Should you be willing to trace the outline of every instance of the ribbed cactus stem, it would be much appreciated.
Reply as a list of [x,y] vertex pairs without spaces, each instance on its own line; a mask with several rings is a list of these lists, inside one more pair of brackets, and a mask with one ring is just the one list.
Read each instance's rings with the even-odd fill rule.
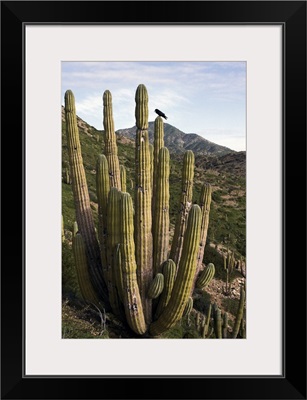
[[81,233],[85,243],[86,250],[91,278],[96,292],[105,299],[107,298],[107,290],[102,276],[100,250],[96,235],[94,223],[90,205],[90,201],[86,177],[84,168],[78,129],[74,96],[71,90],[65,91],[65,110],[66,128],[68,152],[72,182],[72,187],[77,221],[79,230]]
[[150,333],[154,336],[159,335],[164,331],[170,328],[180,320],[183,314],[185,306],[188,300],[193,282],[194,276],[196,270],[198,249],[200,237],[201,223],[201,209],[196,203],[190,209],[184,241],[183,243],[182,256],[180,260],[178,270],[170,300],[157,321],[153,322],[150,327]]
[[[153,198],[154,196],[153,191],[154,173],[154,146],[150,143],[149,142],[150,158],[150,169],[151,183],[151,187]],[[153,199],[152,202],[153,203]],[[151,205],[153,206],[153,204]]]
[[154,274],[161,273],[162,263],[167,260],[169,247],[169,227],[170,223],[169,214],[169,154],[168,148],[164,147],[160,149],[159,156],[159,160],[156,172],[157,177],[156,181],[155,198],[155,209],[153,223],[153,264]]
[[198,255],[198,259],[197,272],[199,271],[202,265],[206,243],[209,223],[209,218],[211,201],[212,189],[210,184],[204,184],[201,189],[200,200],[200,205],[202,212],[202,222],[201,235]]
[[155,200],[156,190],[157,180],[157,176],[156,171],[158,170],[159,158],[159,152],[162,147],[164,147],[164,130],[163,121],[162,117],[158,116],[155,120],[154,125],[154,141],[153,162],[153,168],[154,172],[153,183],[153,212],[154,214]]
[[143,130],[147,130],[148,128],[148,94],[145,85],[141,84],[137,87],[137,88],[135,96],[136,107],[135,108],[135,113],[136,125],[138,129]]
[[236,338],[238,334],[243,316],[244,311],[245,299],[245,291],[243,286],[241,286],[240,291],[240,297],[239,304],[236,316],[234,327],[233,326],[232,338]]
[[137,282],[137,277],[136,273],[137,267],[135,257],[134,229],[133,224],[133,210],[132,199],[128,193],[122,193],[119,210],[121,215],[120,222],[120,241],[121,261],[121,265],[123,288],[123,302],[127,321],[131,329],[138,334],[142,335],[146,332],[146,328],[141,299]]
[[[110,189],[109,172],[107,159],[104,154],[100,154],[97,160],[96,169],[96,189],[98,204],[98,235],[100,246],[101,251],[102,267],[103,271],[107,270],[106,240],[107,234],[107,211],[108,197]],[[106,277],[104,273],[105,282],[106,281]]]
[[215,272],[215,267],[213,263],[209,263],[201,273],[198,278],[196,282],[196,287],[200,289],[203,289],[210,283],[214,276]]
[[148,289],[153,277],[152,262],[152,232],[151,195],[152,197],[151,187],[150,154],[148,132],[148,95],[145,85],[139,85],[136,92],[135,98],[136,104],[135,108],[136,124],[137,128],[136,133],[135,173],[136,171],[135,194],[135,235],[136,257],[138,283],[144,311],[145,319],[147,324],[151,323],[152,313],[152,300],[147,297]]
[[120,168],[118,156],[118,152],[116,140],[116,136],[114,128],[113,114],[112,107],[112,97],[110,91],[106,90],[103,95],[103,119],[104,133],[105,151],[105,155],[108,161],[109,168],[110,186],[115,188],[121,189]]
[[184,155],[182,174],[182,182],[180,202],[180,206],[175,226],[175,230],[171,248],[170,257],[178,265],[181,255],[183,243],[184,235],[186,229],[187,221],[188,214],[192,204],[193,185],[194,171],[194,153],[189,149]]
[[148,293],[148,297],[151,299],[155,299],[162,293],[164,286],[164,276],[162,273],[158,273],[154,278],[152,282],[149,287]]
[[117,291],[117,293],[122,303],[123,303],[124,299],[123,298],[123,281],[122,268],[121,263],[122,265],[121,256],[120,243],[118,243],[115,250],[113,274],[114,279]]
[[120,165],[120,170],[121,186],[121,190],[122,192],[126,192],[127,191],[126,178],[127,180],[126,175],[126,168],[122,165]]
[[155,315],[156,320],[160,315],[168,303],[171,296],[171,294],[175,280],[177,270],[176,265],[173,260],[169,259],[163,263],[162,270],[162,272],[164,276],[164,288],[159,300],[158,306]]
[[121,217],[119,209],[120,209],[121,194],[116,187],[112,187],[109,192],[107,212],[107,270],[103,269],[105,278],[107,282],[110,304],[115,314],[119,316],[119,300],[117,295],[115,278],[113,270],[114,268],[115,254],[118,243],[120,243],[120,221]]
[[98,306],[99,304],[99,300],[92,285],[89,272],[88,267],[85,244],[81,234],[79,232],[73,237],[72,246],[75,263],[77,278],[81,294],[84,300],[88,303],[92,303]]
[[222,323],[221,310],[218,308],[216,308],[216,310],[214,314],[214,327],[215,335],[217,339],[221,339],[222,337]]

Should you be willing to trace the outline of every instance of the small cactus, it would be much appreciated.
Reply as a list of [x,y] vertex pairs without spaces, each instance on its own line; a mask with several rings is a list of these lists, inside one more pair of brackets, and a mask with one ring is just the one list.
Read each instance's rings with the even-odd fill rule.
[[203,289],[210,283],[214,276],[215,272],[215,267],[213,263],[209,263],[201,273],[198,278],[196,282],[196,287],[200,289]]
[[232,334],[232,338],[236,338],[238,334],[243,316],[244,311],[245,299],[245,291],[243,286],[241,286],[240,291],[240,297],[239,304],[237,312],[234,326]]
[[193,298],[191,297],[189,297],[183,312],[183,317],[184,317],[190,314],[193,308]]

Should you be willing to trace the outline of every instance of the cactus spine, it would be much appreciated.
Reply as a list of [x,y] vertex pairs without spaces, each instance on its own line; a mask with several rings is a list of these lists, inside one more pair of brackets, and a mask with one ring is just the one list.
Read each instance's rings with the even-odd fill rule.
[[182,175],[182,189],[180,203],[180,210],[177,218],[173,240],[170,254],[170,258],[178,265],[180,260],[182,250],[184,234],[186,229],[187,219],[192,203],[193,180],[194,176],[194,153],[189,149],[184,155]]
[[213,263],[209,263],[201,273],[198,278],[196,282],[196,287],[200,289],[202,289],[204,288],[210,283],[214,276],[215,272],[215,267]]
[[182,256],[180,260],[178,270],[170,300],[157,321],[153,322],[150,327],[150,333],[155,336],[160,334],[172,326],[181,318],[187,301],[190,296],[190,293],[193,282],[195,271],[196,273],[197,257],[200,237],[201,223],[201,208],[196,204],[191,207],[189,214],[182,252]]
[[148,298],[152,299],[156,299],[162,292],[164,287],[164,276],[162,273],[158,273],[153,280],[149,288],[148,293]]
[[156,318],[157,319],[168,303],[171,296],[171,294],[175,280],[177,268],[173,260],[169,259],[163,263],[162,270],[162,272],[164,276],[164,288],[159,300],[159,301],[155,316]]
[[139,85],[136,91],[135,98],[136,105],[135,110],[136,124],[137,128],[136,133],[136,155],[135,159],[136,169],[135,209],[135,240],[136,254],[137,272],[139,288],[143,306],[146,323],[150,324],[152,316],[152,301],[147,296],[148,289],[153,277],[152,264],[152,235],[151,194],[150,154],[148,132],[148,96],[146,87],[143,85]]
[[88,303],[92,303],[98,306],[99,304],[99,300],[92,285],[90,278],[86,254],[86,249],[84,241],[81,234],[77,233],[73,238],[72,246],[78,282],[81,294],[84,300]]
[[121,193],[120,210],[120,241],[121,261],[121,265],[123,288],[123,302],[127,321],[131,329],[136,333],[141,335],[146,332],[146,327],[141,299],[137,282],[137,277],[136,273],[137,267],[135,257],[135,250],[133,220],[133,210],[132,199],[128,193]]
[[116,136],[114,128],[113,114],[112,107],[112,97],[110,91],[106,90],[103,95],[103,123],[105,134],[104,133],[105,149],[105,155],[108,161],[109,168],[110,186],[115,188],[121,189],[120,169],[118,155],[117,156],[118,151],[116,141]]
[[100,250],[96,235],[95,228],[90,206],[90,201],[88,189],[81,151],[81,148],[77,123],[74,95],[70,89],[65,92],[65,107],[66,129],[68,151],[70,166],[72,181],[72,187],[75,206],[77,224],[84,240],[91,278],[95,289],[96,293],[101,295],[105,299],[107,299],[107,290],[102,276]]
[[169,227],[170,223],[169,216],[169,153],[168,148],[164,147],[159,150],[159,161],[156,175],[157,179],[156,178],[155,200],[155,217],[153,223],[153,264],[154,274],[161,272],[162,263],[167,260],[169,245]]

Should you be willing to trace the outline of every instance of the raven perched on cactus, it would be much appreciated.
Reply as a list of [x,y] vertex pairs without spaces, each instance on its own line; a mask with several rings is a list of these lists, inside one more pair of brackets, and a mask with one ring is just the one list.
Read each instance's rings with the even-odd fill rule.
[[155,112],[160,116],[167,120],[167,116],[161,111],[157,109],[155,109]]

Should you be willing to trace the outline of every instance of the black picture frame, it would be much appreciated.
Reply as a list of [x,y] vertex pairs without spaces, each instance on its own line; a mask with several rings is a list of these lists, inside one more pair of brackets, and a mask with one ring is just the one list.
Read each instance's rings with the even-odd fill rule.
[[[6,399],[175,399],[306,399],[306,188],[306,1],[184,1],[172,2],[138,1],[134,2],[74,1],[1,1],[1,95],[2,190],[1,203],[2,228],[1,303],[1,398]],[[23,36],[24,26],[29,23],[50,24],[96,24],[203,24],[282,24],[284,37],[283,94],[284,115],[283,120],[283,232],[283,313],[284,321],[283,344],[283,376],[219,376],[111,377],[27,377],[23,375],[24,355],[24,308],[25,228],[24,224],[25,194],[24,147],[25,143],[24,114],[24,45]],[[268,308],[262,312],[271,312],[268,298]]]

